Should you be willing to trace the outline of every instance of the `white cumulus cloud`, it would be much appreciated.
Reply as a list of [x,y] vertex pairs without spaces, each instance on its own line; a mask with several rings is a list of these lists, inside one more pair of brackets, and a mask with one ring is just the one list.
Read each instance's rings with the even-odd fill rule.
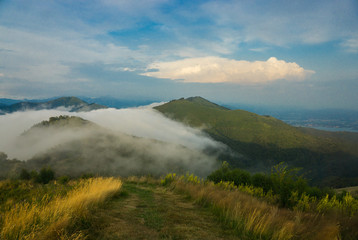
[[265,61],[255,61],[235,60],[209,56],[211,57],[190,58],[168,62],[161,62],[153,63],[147,66],[147,72],[142,74],[146,76],[161,78],[168,78],[174,80],[178,80],[179,79],[185,82],[214,83],[218,83],[227,82],[244,84],[255,83],[267,83],[282,79],[297,81],[305,79],[316,72],[310,70],[306,70],[294,62],[288,62],[272,57]]

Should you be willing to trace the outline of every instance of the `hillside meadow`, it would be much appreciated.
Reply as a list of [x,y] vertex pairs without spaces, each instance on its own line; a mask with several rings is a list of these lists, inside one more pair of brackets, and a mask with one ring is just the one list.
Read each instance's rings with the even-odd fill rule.
[[283,206],[279,203],[280,194],[272,191],[265,192],[262,187],[230,181],[215,182],[203,179],[191,174],[179,175],[172,173],[160,178],[131,176],[126,179],[94,177],[88,173],[78,180],[61,177],[44,184],[35,179],[25,180],[5,180],[0,182],[1,203],[0,216],[0,235],[2,239],[167,239],[270,239],[274,240],[289,239],[357,239],[358,207],[358,200],[347,193],[341,198],[336,195],[326,195],[313,201],[306,192],[298,196],[298,205]]

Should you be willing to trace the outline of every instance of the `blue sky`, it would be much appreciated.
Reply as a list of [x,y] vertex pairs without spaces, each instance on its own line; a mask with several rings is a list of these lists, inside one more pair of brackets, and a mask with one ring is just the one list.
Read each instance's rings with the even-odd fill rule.
[[224,1],[114,0],[73,1],[69,0],[11,0],[0,0],[0,97],[13,98],[41,98],[72,95],[92,97],[107,96],[123,99],[150,99],[159,101],[199,95],[216,102],[273,106],[288,106],[310,108],[333,108],[358,109],[358,0],[256,1],[248,0]]

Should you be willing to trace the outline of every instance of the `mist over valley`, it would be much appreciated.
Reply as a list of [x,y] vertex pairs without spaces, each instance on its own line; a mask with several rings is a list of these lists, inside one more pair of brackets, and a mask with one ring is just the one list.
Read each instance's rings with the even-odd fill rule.
[[38,169],[44,166],[50,166],[60,175],[80,176],[85,173],[121,176],[148,174],[159,176],[172,171],[181,172],[191,172],[201,176],[206,176],[220,165],[217,156],[226,148],[224,144],[215,141],[198,129],[194,129],[164,117],[150,106],[137,108],[125,109],[103,109],[86,112],[70,112],[55,110],[26,111],[7,114],[0,117],[1,135],[8,136],[0,141],[0,151],[4,152],[11,159],[18,159],[25,162],[9,170],[8,175],[14,174],[24,167],[30,169]]

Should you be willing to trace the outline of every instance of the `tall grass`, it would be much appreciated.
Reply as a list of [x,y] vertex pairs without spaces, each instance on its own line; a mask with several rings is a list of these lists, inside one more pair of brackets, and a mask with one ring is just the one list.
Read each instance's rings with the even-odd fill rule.
[[230,225],[238,231],[241,236],[245,236],[250,239],[273,239],[277,240],[296,239],[323,239],[327,240],[339,239],[339,227],[337,223],[334,219],[324,217],[320,214],[308,213],[281,208],[256,198],[237,189],[228,190],[211,182],[207,182],[191,177],[177,177],[172,175],[163,180],[163,184],[169,184],[177,190],[188,194],[199,203],[210,207],[221,219],[226,224]]
[[93,178],[91,179],[81,180],[77,186],[65,196],[61,196],[55,197],[48,201],[48,196],[44,194],[43,201],[39,202],[31,202],[17,203],[10,209],[3,214],[2,218],[1,239],[15,240],[16,239],[85,239],[85,234],[75,227],[87,218],[91,209],[102,203],[108,198],[120,190],[122,183],[120,180],[112,178]]

